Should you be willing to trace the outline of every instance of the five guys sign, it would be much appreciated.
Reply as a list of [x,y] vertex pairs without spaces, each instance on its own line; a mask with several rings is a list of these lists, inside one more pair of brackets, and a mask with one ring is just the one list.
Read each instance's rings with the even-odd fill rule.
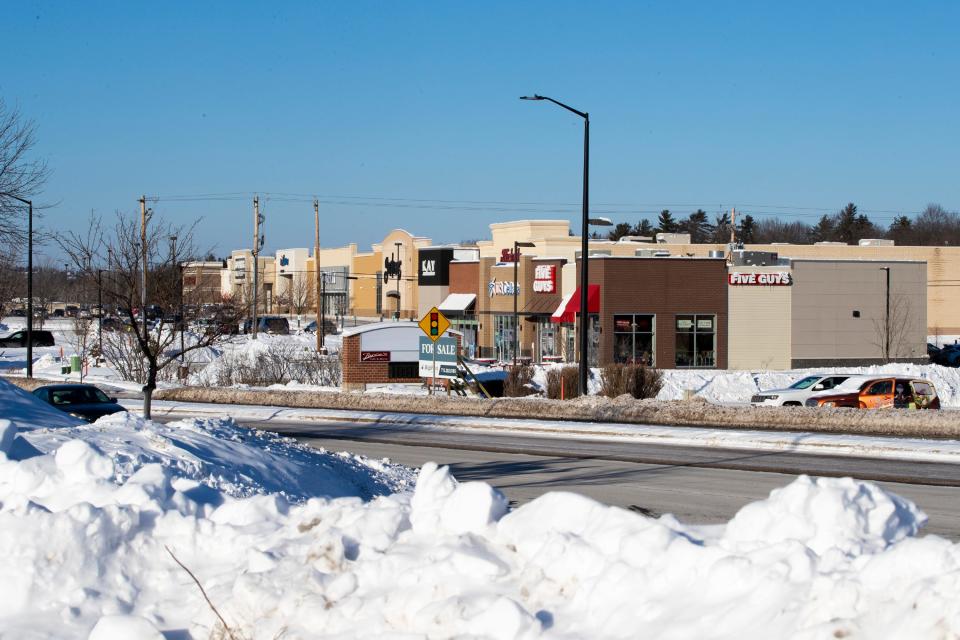
[[533,291],[536,293],[556,293],[556,265],[537,265],[534,272]]
[[757,273],[749,272],[732,272],[728,274],[728,281],[729,285],[781,286],[787,286],[792,285],[792,275],[788,272]]

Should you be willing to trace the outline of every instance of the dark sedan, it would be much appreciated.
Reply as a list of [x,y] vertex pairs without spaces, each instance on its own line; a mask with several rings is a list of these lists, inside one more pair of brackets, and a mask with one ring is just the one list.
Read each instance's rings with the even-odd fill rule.
[[116,403],[116,398],[110,398],[95,386],[86,384],[62,384],[39,387],[33,391],[34,395],[58,409],[81,419],[93,422],[105,415],[121,412],[126,410]]

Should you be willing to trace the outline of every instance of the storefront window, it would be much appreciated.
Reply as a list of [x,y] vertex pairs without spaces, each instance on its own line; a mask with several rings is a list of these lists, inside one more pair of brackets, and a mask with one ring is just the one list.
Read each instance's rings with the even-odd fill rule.
[[654,365],[655,343],[655,316],[651,314],[624,314],[622,315],[614,315],[614,362],[623,363]]
[[505,362],[512,361],[514,352],[514,319],[513,315],[503,314],[498,314],[494,316],[494,342],[496,357],[498,361]]
[[540,360],[552,359],[557,356],[556,341],[556,325],[551,321],[549,317],[538,319],[539,355]]
[[447,316],[453,330],[461,332],[462,336],[461,345],[463,355],[468,358],[473,358],[477,356],[477,346],[478,322],[474,316],[467,317]]
[[716,317],[712,315],[676,315],[676,337],[675,362],[677,367],[716,367]]

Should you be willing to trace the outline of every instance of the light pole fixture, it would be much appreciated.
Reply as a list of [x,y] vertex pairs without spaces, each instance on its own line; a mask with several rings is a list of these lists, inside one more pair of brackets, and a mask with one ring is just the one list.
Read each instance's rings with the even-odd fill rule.
[[0,197],[7,197],[18,201],[28,206],[28,236],[27,281],[27,353],[26,374],[27,378],[33,378],[33,214],[32,201],[20,197],[10,193],[0,192]]
[[535,94],[531,96],[520,96],[522,100],[548,101],[582,118],[584,123],[583,170],[581,248],[582,259],[581,263],[580,284],[581,295],[580,304],[581,325],[580,338],[579,381],[579,393],[583,396],[587,395],[588,385],[588,354],[587,317],[588,311],[587,298],[588,276],[589,190],[589,113],[580,111],[550,97]]
[[513,360],[513,366],[516,367],[518,359],[520,347],[519,336],[520,329],[518,311],[518,293],[519,289],[518,276],[518,267],[520,260],[520,255],[519,248],[522,247],[528,248],[537,246],[534,243],[514,241],[514,246],[512,258],[514,263],[513,286],[513,313],[514,317],[513,338],[514,347]]
[[884,340],[884,357],[888,362],[890,359],[890,266],[880,267],[880,270],[885,271],[886,281],[886,306]]

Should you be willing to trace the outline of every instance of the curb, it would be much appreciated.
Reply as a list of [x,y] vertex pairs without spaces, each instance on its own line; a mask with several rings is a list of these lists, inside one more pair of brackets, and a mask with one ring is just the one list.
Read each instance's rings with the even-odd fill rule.
[[[587,439],[693,447],[714,447],[747,451],[784,451],[822,455],[960,464],[960,441],[811,433],[782,431],[774,432],[693,427],[630,425],[619,423],[592,423],[385,412],[293,408],[247,405],[225,405],[163,401],[153,401],[154,413],[164,417],[214,416],[261,422],[352,422],[360,424],[388,424],[427,430],[471,430],[549,438]],[[139,401],[121,400],[121,405],[136,412],[140,406]]]

